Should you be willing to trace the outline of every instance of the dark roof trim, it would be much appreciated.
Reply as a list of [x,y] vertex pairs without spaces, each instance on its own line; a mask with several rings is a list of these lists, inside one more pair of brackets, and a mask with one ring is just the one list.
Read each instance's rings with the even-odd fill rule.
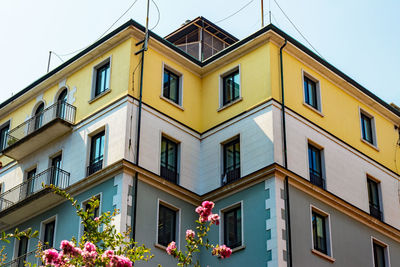
[[[308,55],[354,86],[362,92],[376,101],[397,116],[400,117],[400,111],[399,111],[374,94],[351,78],[323,59],[317,55],[308,48],[289,35],[284,32],[272,24],[270,24],[245,38],[235,43],[213,56],[202,62],[191,56],[165,39],[150,31],[149,30],[149,35],[156,40],[162,43],[187,59],[201,67],[207,65],[230,52],[268,31],[271,30],[287,40]],[[104,37],[94,43],[73,57],[50,72],[40,78],[7,100],[0,104],[0,109],[8,104],[48,78],[64,68],[91,50],[98,46],[126,28],[132,26],[145,33],[145,27],[133,20],[128,21]]]

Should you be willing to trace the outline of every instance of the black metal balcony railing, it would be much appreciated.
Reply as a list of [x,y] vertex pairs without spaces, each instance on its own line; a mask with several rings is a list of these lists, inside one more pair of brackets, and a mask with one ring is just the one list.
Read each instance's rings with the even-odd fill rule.
[[369,205],[370,209],[370,215],[379,220],[382,220],[382,213],[380,209],[381,208],[375,205],[371,204]]
[[240,168],[238,168],[228,171],[226,171],[225,174],[222,175],[221,179],[222,185],[225,185],[231,183],[240,179]]
[[310,182],[315,185],[322,188],[325,188],[324,180],[321,174],[312,169],[310,169]]
[[170,170],[167,167],[161,166],[160,172],[160,176],[162,177],[166,180],[173,183],[177,184],[178,174],[176,171]]
[[96,158],[87,168],[87,176],[88,176],[102,169],[103,163],[103,159],[101,156],[100,158]]
[[12,129],[8,132],[6,142],[6,147],[10,146],[19,140],[25,137],[34,132],[55,119],[59,118],[63,120],[73,124],[75,120],[76,107],[69,104],[64,101],[60,101],[45,109],[41,112],[32,117],[23,123]]
[[47,184],[45,185],[53,184],[61,188],[65,188],[69,186],[70,174],[63,170],[56,167],[50,167],[50,168],[40,173],[18,185],[1,194],[0,195],[0,212],[8,208],[32,195],[42,190],[42,183]]
[[25,262],[29,262],[38,266],[41,264],[41,260],[35,256],[38,251],[39,250],[36,250],[29,252],[16,258],[11,261],[7,262],[0,266],[5,267],[23,267],[25,266]]

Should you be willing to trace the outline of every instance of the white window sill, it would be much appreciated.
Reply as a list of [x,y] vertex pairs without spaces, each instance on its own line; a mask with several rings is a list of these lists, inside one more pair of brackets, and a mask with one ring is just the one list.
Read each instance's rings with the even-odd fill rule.
[[243,98],[241,97],[223,106],[218,109],[217,108],[217,112],[219,112],[239,102],[243,100]]
[[242,246],[237,247],[233,249],[232,248],[232,253],[234,253],[245,249],[247,247],[244,245],[240,245]]
[[319,110],[314,108],[314,107],[310,105],[305,102],[303,102],[303,104],[304,106],[318,114],[319,116],[324,117],[324,114],[320,111]]
[[362,138],[361,137],[361,141],[365,144],[369,146],[379,152],[380,151],[378,147],[375,145],[370,143]]
[[103,96],[111,92],[111,89],[108,89],[104,91],[87,102],[90,104],[91,104]]
[[330,262],[330,263],[334,263],[335,262],[335,258],[329,256],[317,250],[313,249],[311,249],[311,252],[316,255]]
[[184,108],[180,105],[165,97],[161,95],[160,94],[160,99],[161,99],[167,102],[180,109],[183,111],[184,111]]

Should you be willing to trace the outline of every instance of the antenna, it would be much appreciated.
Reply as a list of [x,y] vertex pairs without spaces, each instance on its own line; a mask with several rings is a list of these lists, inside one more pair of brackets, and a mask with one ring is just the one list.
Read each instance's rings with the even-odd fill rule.
[[269,0],[269,24],[273,23],[272,22],[271,15],[272,15],[271,8],[271,0]]
[[263,9],[264,11],[263,4],[263,0],[261,0],[261,26],[263,29],[264,25],[264,14]]

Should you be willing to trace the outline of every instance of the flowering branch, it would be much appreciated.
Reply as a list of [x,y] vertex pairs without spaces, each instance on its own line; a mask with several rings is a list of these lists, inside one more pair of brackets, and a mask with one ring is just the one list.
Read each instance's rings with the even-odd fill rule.
[[[177,266],[183,267],[185,266],[189,266],[193,264],[193,254],[200,251],[200,247],[204,247],[207,250],[212,249],[211,255],[218,256],[222,259],[230,257],[232,250],[224,245],[220,246],[219,244],[215,246],[209,242],[206,238],[210,229],[213,224],[218,225],[220,218],[218,214],[213,214],[212,210],[214,207],[214,203],[210,201],[204,201],[201,206],[198,206],[194,211],[199,214],[199,219],[195,222],[199,225],[195,228],[197,229],[197,233],[189,228],[186,232],[186,244],[185,246],[187,250],[184,252],[177,250],[175,241],[173,241],[167,246],[166,252],[176,258],[177,258],[178,262]],[[194,267],[200,267],[199,261],[194,262]]]

